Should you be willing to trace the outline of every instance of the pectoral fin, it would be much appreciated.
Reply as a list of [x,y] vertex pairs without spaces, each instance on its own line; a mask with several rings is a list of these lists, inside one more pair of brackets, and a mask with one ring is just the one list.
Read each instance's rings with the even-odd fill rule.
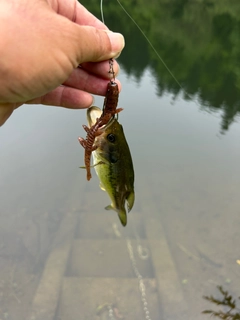
[[94,167],[101,164],[107,164],[103,161],[99,161],[99,162],[91,166],[92,167]]
[[115,209],[111,206],[113,205],[109,205],[104,208],[107,210],[113,210]]
[[[96,166],[101,164],[105,164],[105,162],[101,161],[99,161],[99,162],[95,164],[90,166],[90,168],[94,168]],[[81,166],[78,168],[86,169],[86,166]]]

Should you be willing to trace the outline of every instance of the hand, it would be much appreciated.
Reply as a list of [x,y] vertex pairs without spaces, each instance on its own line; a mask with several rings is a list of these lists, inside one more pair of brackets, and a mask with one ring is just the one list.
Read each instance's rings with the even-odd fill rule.
[[[89,12],[76,0],[1,0],[0,5],[0,105],[0,126],[4,123],[15,109],[25,103],[38,103],[73,108],[88,108],[92,103],[93,99],[91,94],[105,95],[107,86],[110,76],[108,59],[118,57],[124,46],[124,37],[117,33],[110,32],[105,25]],[[114,70],[117,75],[119,68],[118,63],[114,62]]]

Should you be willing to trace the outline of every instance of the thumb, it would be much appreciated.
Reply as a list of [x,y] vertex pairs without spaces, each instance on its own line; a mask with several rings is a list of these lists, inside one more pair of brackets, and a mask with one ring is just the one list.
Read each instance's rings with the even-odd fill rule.
[[82,26],[72,23],[71,25],[72,29],[70,42],[68,48],[64,47],[69,50],[70,50],[76,54],[77,63],[79,64],[85,62],[98,62],[118,57],[123,49],[125,45],[124,37],[119,33],[112,32],[108,30],[99,29],[89,26]]

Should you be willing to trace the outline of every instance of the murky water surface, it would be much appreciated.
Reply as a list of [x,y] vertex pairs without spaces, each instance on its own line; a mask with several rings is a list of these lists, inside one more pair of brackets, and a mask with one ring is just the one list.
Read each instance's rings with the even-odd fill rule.
[[[86,123],[85,111],[75,111],[39,106],[25,106],[19,109],[0,130],[1,147],[0,164],[1,209],[0,214],[0,318],[18,320],[29,318],[58,320],[95,319],[150,319],[154,320],[209,319],[209,314],[200,314],[205,309],[217,310],[222,309],[202,298],[210,295],[223,299],[216,286],[221,286],[235,298],[239,296],[240,265],[239,236],[240,223],[239,206],[240,174],[239,168],[240,150],[239,146],[240,126],[238,120],[240,93],[240,65],[239,20],[240,6],[238,1],[170,1],[150,1],[148,6],[141,1],[122,1],[126,8],[137,21],[184,89],[180,88],[138,30],[118,5],[105,1],[105,19],[110,28],[123,33],[126,39],[126,48],[120,59],[121,71],[119,77],[123,86],[118,106],[125,109],[119,116],[119,122],[123,124],[134,162],[136,199],[126,228],[122,228],[115,212],[103,210],[109,202],[107,195],[99,189],[96,175],[87,183],[84,170],[78,168],[83,164],[83,150],[77,140],[78,136],[85,136],[81,124]],[[99,11],[98,4],[88,0],[87,5],[96,15]],[[95,104],[101,107],[104,99],[96,96]]]

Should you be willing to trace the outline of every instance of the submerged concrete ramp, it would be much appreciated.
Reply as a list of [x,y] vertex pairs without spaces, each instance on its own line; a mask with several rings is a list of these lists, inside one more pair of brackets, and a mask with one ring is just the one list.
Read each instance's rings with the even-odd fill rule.
[[[28,320],[117,320],[121,319],[130,320],[186,320],[186,303],[176,265],[160,220],[159,211],[155,206],[150,191],[145,192],[138,196],[140,200],[139,210],[129,214],[129,220],[126,228],[122,227],[115,212],[100,210],[98,201],[93,203],[91,193],[87,194],[83,208],[63,221],[52,251],[49,256],[39,287],[33,300],[32,311]],[[63,252],[57,259],[53,258],[59,251]],[[60,265],[56,262],[61,260]]]
[[[109,313],[113,312],[114,319],[127,319],[136,320],[145,319],[141,298],[139,292],[137,279],[127,278],[80,278],[70,277],[64,279],[59,309],[58,314],[61,320],[92,320],[109,319]],[[160,319],[158,308],[158,299],[156,287],[156,281],[153,279],[145,279],[144,282],[148,295],[149,302],[148,306],[151,311],[151,319],[155,320]]]

